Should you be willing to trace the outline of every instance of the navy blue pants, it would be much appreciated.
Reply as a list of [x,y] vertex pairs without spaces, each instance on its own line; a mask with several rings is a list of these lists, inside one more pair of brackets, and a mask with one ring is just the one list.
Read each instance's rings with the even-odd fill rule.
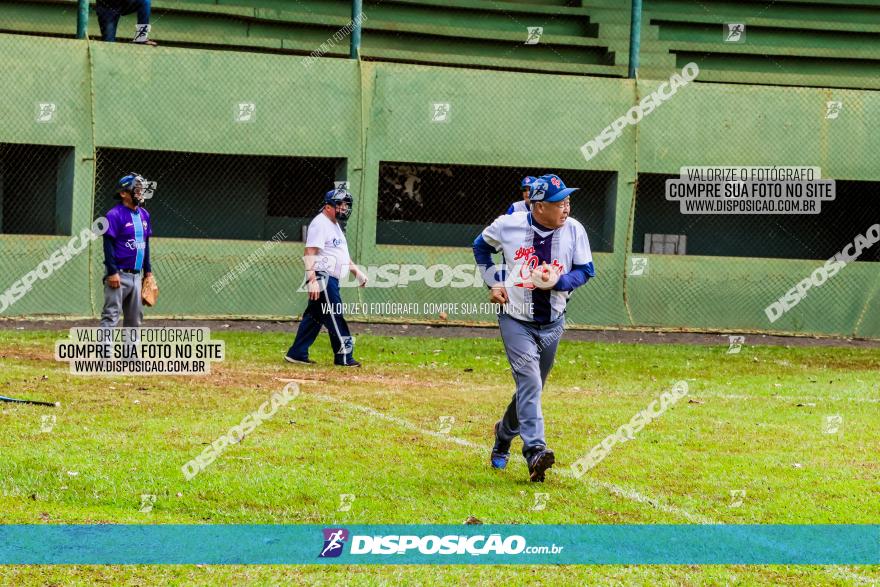
[[334,355],[334,363],[338,365],[354,363],[353,351],[354,341],[343,315],[341,298],[338,279],[319,273],[317,277],[322,289],[318,300],[309,300],[295,338],[287,353],[289,357],[299,360],[307,360],[309,349],[314,342],[320,332],[322,325],[327,328]]
[[103,41],[115,42],[118,22],[121,16],[137,12],[137,24],[150,24],[151,0],[97,0],[96,11]]

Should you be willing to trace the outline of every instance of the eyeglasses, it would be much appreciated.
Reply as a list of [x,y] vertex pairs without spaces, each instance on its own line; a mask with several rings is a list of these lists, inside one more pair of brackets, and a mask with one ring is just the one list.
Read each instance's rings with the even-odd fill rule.
[[570,202],[569,200],[565,200],[557,204],[553,203],[549,203],[543,202],[545,205],[559,209],[570,209],[571,207]]

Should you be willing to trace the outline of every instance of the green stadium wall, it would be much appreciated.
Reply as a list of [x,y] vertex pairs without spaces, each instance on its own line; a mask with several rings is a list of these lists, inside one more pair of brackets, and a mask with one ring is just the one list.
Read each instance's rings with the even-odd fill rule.
[[[879,181],[880,136],[863,122],[880,119],[880,92],[835,89],[832,94],[863,115],[830,121],[822,117],[830,89],[715,83],[693,83],[587,163],[578,148],[658,85],[660,81],[510,72],[325,58],[305,66],[304,57],[180,48],[147,49],[125,45],[0,34],[0,77],[5,93],[5,112],[0,125],[0,143],[67,146],[73,149],[70,225],[74,234],[93,221],[96,149],[110,148],[248,155],[331,157],[346,160],[344,175],[358,199],[348,235],[353,258],[361,264],[403,263],[471,263],[469,247],[376,245],[378,162],[391,161],[615,171],[617,175],[612,253],[596,253],[597,278],[576,293],[568,309],[569,323],[584,326],[807,333],[880,338],[880,272],[876,263],[853,263],[772,325],[763,309],[822,263],[808,260],[650,255],[647,275],[627,276],[638,173],[676,173],[684,165],[819,165],[825,178]],[[157,233],[153,240],[153,264],[162,292],[159,306],[146,312],[150,316],[210,316],[281,317],[301,313],[302,243],[281,242],[260,261],[273,271],[252,270],[215,294],[210,285],[262,245],[258,241],[164,238]],[[5,311],[4,316],[43,315],[96,316],[100,313],[102,254],[99,240]],[[70,237],[0,234],[0,292],[44,260]],[[410,288],[345,290],[346,302],[482,303],[486,290]],[[230,105],[247,97],[260,105],[255,123],[232,126]],[[453,103],[452,123],[424,125],[432,100]],[[42,100],[60,104],[55,123],[35,124],[34,105]],[[541,129],[542,139],[522,148],[523,129]],[[858,231],[879,220],[852,221]],[[735,116],[761,108],[760,117]],[[437,319],[431,312],[410,318]]]

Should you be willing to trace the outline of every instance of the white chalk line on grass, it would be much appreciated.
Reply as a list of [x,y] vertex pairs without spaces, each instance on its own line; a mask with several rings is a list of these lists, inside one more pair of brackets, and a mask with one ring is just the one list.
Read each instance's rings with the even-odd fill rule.
[[[385,414],[373,408],[322,394],[307,393],[299,397],[310,397],[324,402],[336,404],[398,425],[406,429],[485,453],[488,448],[477,443],[450,435],[426,429],[402,418]],[[609,482],[601,481],[586,476],[582,477],[591,487],[603,489],[614,495],[642,504],[647,504],[658,510],[684,519],[692,523],[711,525],[723,525],[724,523],[699,514],[695,514],[681,508],[663,503],[660,499],[646,496],[632,489],[623,487]],[[821,570],[837,578],[845,578],[863,584],[875,585],[876,579],[855,573],[842,566],[820,566]],[[560,476],[573,477],[569,469],[560,469],[555,472]],[[280,381],[288,381],[287,379],[275,378]]]
[[[845,401],[867,403],[880,403],[880,397],[842,396],[822,396],[808,395],[800,396],[780,395],[776,394],[772,395],[734,394],[719,392],[714,392],[710,390],[693,390],[689,395],[695,399],[719,399],[742,400],[774,400],[778,401],[799,402],[807,401],[816,402]],[[631,397],[641,397],[644,393],[621,393],[620,397],[630,398]]]
[[[806,395],[802,396],[776,395],[733,394],[708,390],[694,390],[689,395],[696,399],[702,399],[757,400],[789,402],[840,402],[869,403],[880,403],[880,397],[842,396],[826,396]],[[506,392],[508,385],[478,385],[470,387],[475,391],[486,391],[493,392],[503,388]],[[628,398],[639,398],[644,396],[644,392],[621,392],[615,397]],[[553,392],[563,389],[567,394],[576,391],[587,391],[585,390],[573,390],[571,386],[552,387]],[[314,383],[314,380],[294,380],[298,382]],[[597,395],[601,392],[597,390]]]
[[691,395],[695,398],[710,398],[740,400],[754,400],[759,399],[798,402],[809,401],[814,402],[845,401],[871,403],[880,403],[880,398],[858,397],[826,396],[793,396],[775,395],[769,396],[738,394],[709,393],[696,392]]
[[484,451],[484,447],[470,441],[435,431],[425,429],[409,421],[393,416],[385,414],[373,408],[350,402],[326,395],[309,393],[307,396],[324,402],[333,403],[394,423],[406,429],[463,446],[471,448],[477,448]]
[[700,514],[695,514],[683,509],[663,503],[656,499],[648,497],[631,489],[625,488],[608,482],[596,480],[585,476],[581,478],[584,479],[592,486],[598,488],[602,488],[613,494],[639,503],[648,504],[660,511],[683,518],[693,523],[708,525],[721,525],[725,523],[713,520]]
[[[484,453],[488,451],[487,447],[471,441],[446,434],[426,429],[411,422],[398,417],[385,414],[373,408],[326,395],[320,394],[307,393],[305,397],[313,398],[317,400],[340,405],[398,425],[409,430],[472,449]],[[586,476],[581,478],[594,488],[602,489],[619,496],[643,504],[647,504],[659,510],[685,519],[693,523],[708,524],[721,524],[699,514],[693,514],[683,509],[668,505],[656,498],[648,497],[632,489],[619,486],[608,482],[599,481]],[[571,471],[567,468],[562,468],[555,471],[556,476],[572,477]]]

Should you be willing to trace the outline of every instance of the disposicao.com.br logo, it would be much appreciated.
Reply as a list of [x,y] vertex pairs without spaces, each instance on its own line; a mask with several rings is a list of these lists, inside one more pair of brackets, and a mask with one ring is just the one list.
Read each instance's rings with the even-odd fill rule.
[[474,556],[489,555],[560,554],[564,547],[555,545],[528,546],[524,537],[520,535],[512,535],[504,537],[497,533],[488,535],[428,535],[424,536],[412,535],[356,535],[350,536],[348,530],[340,528],[323,529],[324,542],[319,558],[338,557],[343,552],[345,543],[350,541],[349,555],[399,555],[410,554],[433,555],[469,555]]

